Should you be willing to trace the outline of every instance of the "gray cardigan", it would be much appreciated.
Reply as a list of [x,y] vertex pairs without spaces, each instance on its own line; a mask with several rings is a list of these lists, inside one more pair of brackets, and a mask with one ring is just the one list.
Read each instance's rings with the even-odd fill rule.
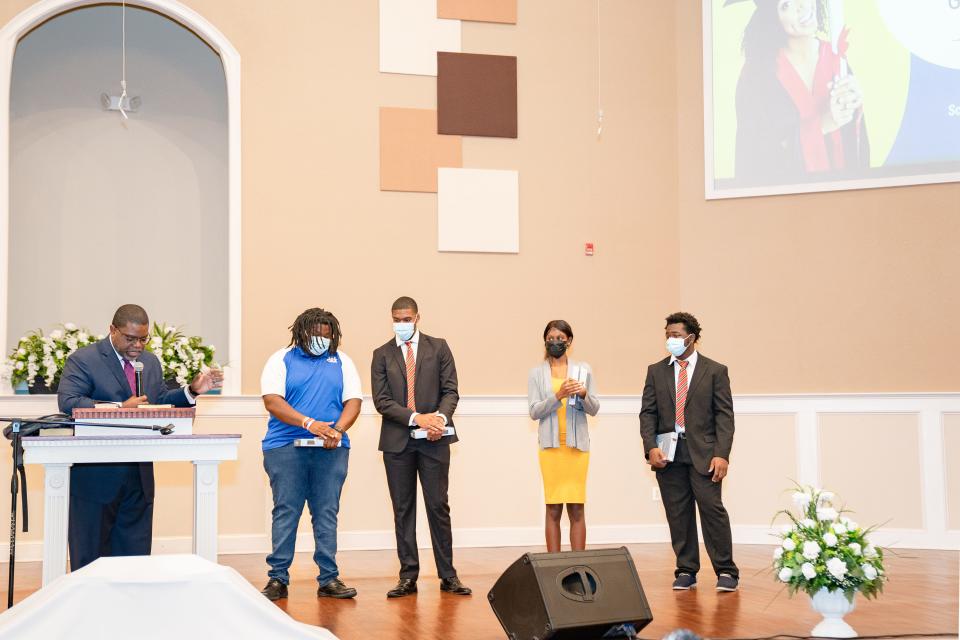
[[592,370],[588,364],[568,359],[568,369],[576,367],[586,370],[586,397],[578,400],[576,406],[571,406],[566,398],[561,401],[557,399],[552,387],[550,364],[545,360],[542,364],[531,369],[528,376],[528,394],[529,414],[532,420],[539,420],[539,447],[543,449],[560,447],[557,411],[562,407],[566,412],[566,446],[589,452],[589,435],[586,414],[596,416],[599,410],[599,402],[595,392]]

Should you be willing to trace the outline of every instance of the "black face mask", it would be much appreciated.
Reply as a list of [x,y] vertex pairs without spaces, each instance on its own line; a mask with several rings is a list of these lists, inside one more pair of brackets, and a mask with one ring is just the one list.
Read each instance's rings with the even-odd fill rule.
[[554,358],[559,358],[563,356],[567,349],[567,342],[557,342],[551,341],[546,343],[546,348],[548,355]]

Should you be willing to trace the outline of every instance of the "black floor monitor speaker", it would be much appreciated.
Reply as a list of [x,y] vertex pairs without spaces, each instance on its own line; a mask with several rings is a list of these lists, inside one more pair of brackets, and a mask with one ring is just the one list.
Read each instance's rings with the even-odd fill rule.
[[653,619],[634,564],[627,548],[555,553],[527,553],[517,560],[501,575],[488,594],[489,603],[510,640],[597,640],[601,638],[630,637],[623,629],[641,630]]

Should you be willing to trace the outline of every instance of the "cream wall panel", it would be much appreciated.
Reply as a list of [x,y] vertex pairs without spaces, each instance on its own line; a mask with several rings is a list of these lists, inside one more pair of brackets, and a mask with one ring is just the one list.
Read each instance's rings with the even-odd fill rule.
[[724,481],[723,494],[725,506],[730,514],[731,520],[737,524],[770,525],[773,514],[780,510],[791,506],[790,494],[797,479],[797,457],[795,417],[791,415],[737,415],[736,420],[736,430],[728,477]]
[[[833,489],[859,512],[854,516],[865,525],[891,520],[876,536],[876,543],[904,547],[960,548],[956,511],[957,471],[952,462],[959,454],[960,395],[917,396],[735,396],[738,429],[724,499],[730,513],[736,543],[768,544],[772,513],[789,505],[789,480],[798,469],[819,470],[812,482]],[[538,545],[542,543],[543,496],[537,456],[536,424],[527,417],[525,396],[462,397],[457,422],[463,440],[453,447],[450,494],[456,546]],[[653,499],[654,476],[643,460],[637,415],[639,396],[601,396],[601,416],[590,419],[591,449],[587,507],[588,539],[592,545],[669,540],[661,504]],[[259,448],[267,420],[258,396],[203,398],[196,426],[197,433],[241,433],[239,459],[220,465],[220,540],[222,553],[266,553],[269,548],[271,495]],[[350,468],[341,503],[340,528],[341,548],[392,548],[394,544],[392,514],[381,456],[377,449],[380,423],[368,398],[353,430]],[[154,549],[158,554],[190,550],[192,468],[187,464],[157,464],[157,494]],[[19,560],[39,559],[42,531],[42,469],[28,465],[31,531],[20,535]],[[43,415],[54,411],[54,397],[0,398],[0,415]],[[301,521],[298,549],[308,551],[313,547],[307,513]],[[429,546],[428,530],[421,498],[418,522],[421,546]],[[919,431],[927,443],[921,477],[920,450],[914,435]],[[10,477],[9,456],[0,457],[0,478]],[[9,510],[8,493],[0,497],[0,510]]]
[[956,413],[943,415],[944,446],[943,453],[946,471],[946,489],[948,529],[960,531],[960,414]]
[[881,525],[892,528],[923,529],[923,500],[919,443],[919,416],[915,414],[834,414],[822,413],[819,417],[820,452],[822,463],[820,485],[837,493],[841,504],[849,505],[855,512],[849,516],[864,526]]
[[665,523],[661,502],[652,500],[653,490],[657,485],[654,474],[645,462],[637,415],[605,415],[603,400],[601,398],[601,414],[591,422],[591,457],[588,477],[586,513],[589,539],[591,525],[659,525]]

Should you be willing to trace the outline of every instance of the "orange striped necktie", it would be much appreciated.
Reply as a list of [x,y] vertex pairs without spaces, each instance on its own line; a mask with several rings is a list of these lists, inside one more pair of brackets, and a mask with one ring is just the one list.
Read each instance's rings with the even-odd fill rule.
[[680,433],[685,432],[685,406],[687,397],[688,385],[687,367],[690,363],[685,360],[676,360],[680,367],[676,391],[676,423],[680,428]]
[[415,395],[416,367],[414,353],[411,342],[406,340],[406,358],[407,398],[406,406],[413,411],[416,411]]

